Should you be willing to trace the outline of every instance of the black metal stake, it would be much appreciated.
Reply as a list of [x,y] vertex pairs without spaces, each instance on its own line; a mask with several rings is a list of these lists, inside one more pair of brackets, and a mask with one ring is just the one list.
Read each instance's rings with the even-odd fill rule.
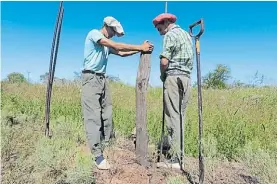
[[164,136],[165,122],[165,108],[164,93],[164,81],[163,84],[163,110],[162,125],[162,129],[160,146],[160,151],[158,161],[160,161],[162,157],[163,151],[162,153],[163,149]]
[[[50,59],[49,72],[47,88],[46,95],[46,100],[45,119],[45,123],[46,125],[45,130],[45,134],[47,137],[51,137],[49,127],[50,109],[50,105],[51,97],[52,87],[54,76],[56,62],[58,50],[60,35],[62,22],[64,9],[63,6],[63,2],[61,1],[59,9],[57,18],[56,23],[53,40],[52,42],[52,46]],[[57,40],[57,44],[56,42]]]

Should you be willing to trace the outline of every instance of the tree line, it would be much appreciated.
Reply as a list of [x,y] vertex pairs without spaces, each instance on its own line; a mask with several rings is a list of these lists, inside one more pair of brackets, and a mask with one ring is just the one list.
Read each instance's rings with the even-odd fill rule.
[[[221,89],[241,87],[254,87],[260,85],[262,85],[264,81],[264,75],[259,74],[258,71],[255,73],[250,83],[244,83],[238,80],[234,80],[231,84],[229,79],[232,79],[231,73],[231,69],[225,65],[219,64],[218,64],[214,70],[209,72],[204,76],[202,78],[202,87],[206,89]],[[10,83],[27,83],[29,82],[23,74],[18,72],[11,72],[4,81],[6,81]],[[79,72],[74,72],[74,81],[62,78],[54,77],[54,83],[62,84],[77,83],[81,81],[81,73]],[[50,77],[48,71],[44,74],[40,75],[40,82],[46,84],[48,83],[48,78]],[[109,75],[107,76],[108,80],[115,82],[121,82],[120,78],[115,76]],[[197,87],[197,82],[193,83],[193,87]]]

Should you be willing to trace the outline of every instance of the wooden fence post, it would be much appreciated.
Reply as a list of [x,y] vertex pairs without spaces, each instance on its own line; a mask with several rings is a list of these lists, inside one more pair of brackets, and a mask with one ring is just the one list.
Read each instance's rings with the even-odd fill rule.
[[137,160],[141,165],[145,167],[149,167],[150,165],[149,161],[148,160],[148,143],[147,122],[147,108],[146,101],[148,82],[149,82],[151,65],[150,60],[151,54],[149,53],[142,53],[140,57],[139,69],[138,70],[136,82],[136,154]]

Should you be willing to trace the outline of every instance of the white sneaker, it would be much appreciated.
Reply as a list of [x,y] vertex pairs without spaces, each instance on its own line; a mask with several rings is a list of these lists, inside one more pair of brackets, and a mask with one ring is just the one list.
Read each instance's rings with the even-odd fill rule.
[[105,158],[99,165],[95,162],[96,167],[100,170],[109,170],[111,167],[107,160]]
[[[159,162],[156,164],[157,168],[164,167],[162,168],[175,169],[181,169],[180,164],[178,163],[171,163],[163,162]],[[183,166],[182,168],[184,168],[184,163]]]

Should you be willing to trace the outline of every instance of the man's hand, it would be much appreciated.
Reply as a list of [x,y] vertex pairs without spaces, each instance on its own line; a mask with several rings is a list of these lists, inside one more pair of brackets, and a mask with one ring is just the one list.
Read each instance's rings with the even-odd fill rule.
[[145,42],[141,45],[141,50],[144,52],[152,52],[154,47],[155,46],[147,41],[143,41]]

